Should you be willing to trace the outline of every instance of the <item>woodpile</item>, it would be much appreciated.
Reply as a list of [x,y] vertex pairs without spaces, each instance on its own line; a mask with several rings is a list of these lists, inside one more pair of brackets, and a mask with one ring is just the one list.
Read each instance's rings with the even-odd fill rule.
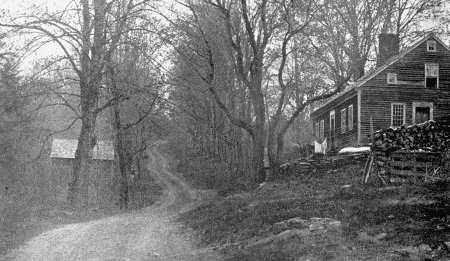
[[427,122],[410,126],[404,126],[395,129],[391,128],[378,131],[374,133],[374,142],[373,146],[374,162],[377,171],[377,175],[384,181],[388,181],[392,179],[392,175],[401,176],[429,177],[436,176],[436,172],[439,168],[441,163],[441,154],[450,148],[450,124],[447,122],[441,122],[429,121]]
[[396,180],[403,180],[397,177],[421,177],[427,179],[427,178],[438,179],[447,176],[445,169],[443,168],[442,156],[442,152],[418,151],[410,151],[398,150],[400,151],[390,152],[386,157],[378,151],[375,155],[375,163],[377,171],[377,175],[386,183],[387,181],[396,183]]
[[379,151],[390,152],[399,150],[414,151],[431,151],[435,152],[439,151],[443,151],[450,146],[450,125],[446,122],[441,122],[429,121],[424,123],[410,126],[404,126],[395,129],[391,128],[374,132],[374,149]]

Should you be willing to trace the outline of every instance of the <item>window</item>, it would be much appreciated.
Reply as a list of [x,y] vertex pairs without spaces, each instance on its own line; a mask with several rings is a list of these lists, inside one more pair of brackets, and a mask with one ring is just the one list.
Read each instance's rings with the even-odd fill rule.
[[397,82],[397,74],[395,73],[387,73],[387,83],[390,84],[396,84]]
[[349,132],[351,130],[353,130],[353,105],[350,105],[348,108],[348,128]]
[[319,135],[320,131],[319,133],[320,130],[319,127],[319,123],[317,122],[315,125],[315,135],[316,139],[318,139],[320,134]]
[[346,129],[346,124],[347,120],[346,113],[346,109],[342,109],[341,112],[341,133],[345,133]]
[[433,103],[431,102],[413,102],[413,106],[412,123],[415,124],[422,123],[431,120],[433,120]]
[[436,41],[429,40],[428,42],[427,40],[427,51],[430,52],[436,52]]
[[324,137],[324,120],[321,120],[320,123],[320,140],[323,141]]
[[391,106],[391,126],[394,127],[399,127],[405,124],[405,104],[403,103],[392,103]]
[[439,65],[437,64],[425,64],[425,87],[430,88],[438,88],[439,78]]

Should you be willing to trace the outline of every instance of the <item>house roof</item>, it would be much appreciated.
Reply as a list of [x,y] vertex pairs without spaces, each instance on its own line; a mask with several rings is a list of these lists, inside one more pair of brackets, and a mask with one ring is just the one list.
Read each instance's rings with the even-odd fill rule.
[[[54,139],[52,143],[50,158],[57,158],[74,159],[76,150],[78,146],[78,139]],[[99,140],[93,150],[93,159],[100,160],[114,160],[114,147],[112,141],[105,141]]]
[[450,49],[444,42],[434,35],[434,33],[430,33],[418,41],[398,54],[388,59],[385,63],[380,66],[375,68],[355,82],[328,101],[321,106],[317,108],[313,111],[313,114],[327,105],[339,97],[348,92],[352,90],[356,89],[360,87],[376,76],[390,66],[401,59],[407,54],[432,37],[438,42],[445,48],[450,51]]

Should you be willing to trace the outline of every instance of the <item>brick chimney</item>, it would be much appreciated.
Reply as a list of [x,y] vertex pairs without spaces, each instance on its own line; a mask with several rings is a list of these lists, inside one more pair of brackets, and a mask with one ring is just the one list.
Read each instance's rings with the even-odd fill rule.
[[379,35],[379,50],[377,62],[377,66],[379,66],[386,62],[387,60],[396,55],[399,53],[399,47],[400,43],[399,36],[398,34],[383,33]]

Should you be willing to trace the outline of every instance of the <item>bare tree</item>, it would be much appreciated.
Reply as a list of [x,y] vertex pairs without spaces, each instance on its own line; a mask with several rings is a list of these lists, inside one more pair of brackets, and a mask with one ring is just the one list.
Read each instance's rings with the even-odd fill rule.
[[[205,62],[201,70],[197,70],[198,75],[204,82],[218,107],[222,110],[231,123],[246,131],[252,140],[252,176],[254,182],[262,182],[264,178],[264,152],[266,136],[266,113],[264,77],[268,69],[266,63],[266,55],[270,48],[269,46],[282,43],[277,38],[285,28],[289,30],[285,35],[286,45],[294,35],[302,32],[309,22],[313,13],[312,2],[301,3],[307,10],[301,15],[301,19],[289,24],[294,15],[290,15],[291,10],[299,7],[291,3],[284,2],[280,3],[265,1],[249,4],[245,0],[237,2],[229,1],[204,1],[203,5],[186,5],[192,13],[194,26],[202,47],[198,53]],[[224,98],[221,80],[224,76],[220,66],[223,62],[230,64],[234,73],[232,77],[231,86],[238,87],[248,94],[250,112],[242,119]],[[212,11],[221,18],[209,21],[209,24],[202,19],[214,19],[205,15],[205,10]],[[221,28],[220,35],[217,34],[217,28]],[[233,90],[233,87],[227,86],[227,90]],[[211,26],[211,22],[215,24],[213,29]],[[225,48],[221,51],[217,46]],[[241,84],[235,85],[235,80]]]
[[390,0],[386,6],[386,13],[383,25],[381,29],[381,33],[395,33],[399,35],[400,39],[411,38],[411,34],[415,37],[421,33],[418,27],[420,27],[420,23],[433,15],[430,13],[438,8],[443,7],[444,3],[442,0],[434,0],[430,1],[420,0]]
[[61,73],[52,73],[52,77],[61,77],[67,80],[73,80],[79,84],[79,106],[68,103],[63,100],[62,104],[69,106],[78,116],[81,121],[81,132],[79,138],[79,143],[73,168],[73,176],[69,188],[69,200],[73,206],[88,206],[88,187],[92,156],[92,150],[96,143],[95,128],[98,114],[122,100],[113,97],[109,100],[104,99],[107,92],[104,88],[106,65],[114,51],[122,44],[121,40],[127,31],[137,30],[142,25],[137,22],[138,17],[143,16],[150,1],[146,0],[139,1],[127,0],[120,1],[92,0],[80,0],[79,4],[73,0],[64,10],[50,13],[46,12],[33,11],[29,14],[21,15],[10,15],[8,22],[5,16],[0,24],[1,27],[11,29],[7,34],[32,35],[25,44],[29,52],[37,52],[41,46],[47,43],[53,43],[61,49],[50,61],[50,67],[57,67]]
[[131,167],[135,159],[147,149],[151,140],[150,132],[146,126],[151,125],[151,116],[157,113],[157,106],[160,102],[160,93],[162,85],[158,83],[157,71],[149,65],[149,60],[145,59],[145,55],[150,47],[145,43],[134,42],[132,49],[124,48],[115,52],[113,60],[109,61],[108,66],[109,71],[108,78],[108,89],[112,98],[111,100],[120,101],[114,103],[112,116],[115,134],[115,147],[120,175],[120,208],[127,208],[129,200],[128,193],[128,178],[131,174]]

